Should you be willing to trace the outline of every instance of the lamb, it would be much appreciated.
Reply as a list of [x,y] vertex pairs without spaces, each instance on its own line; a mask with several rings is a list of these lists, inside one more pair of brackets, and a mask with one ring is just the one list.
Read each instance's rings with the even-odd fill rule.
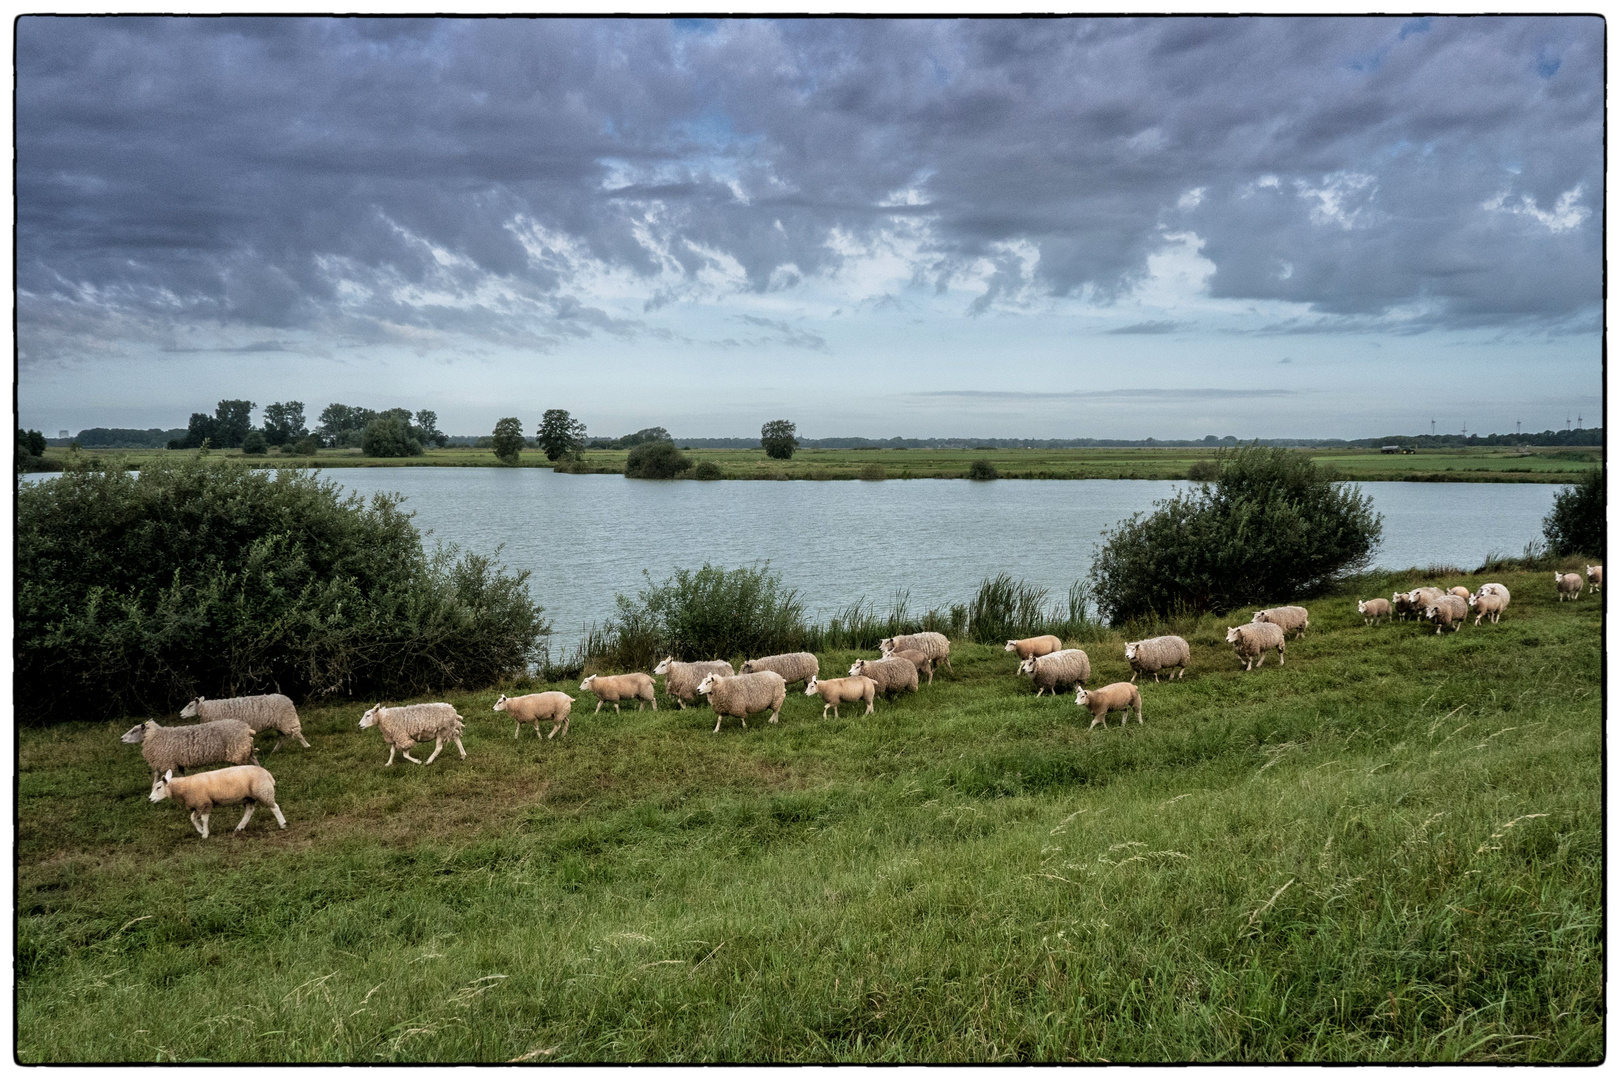
[[1403,621],[1417,610],[1418,606],[1409,593],[1396,592],[1391,597],[1395,617]]
[[1455,586],[1446,591],[1449,594],[1463,599],[1466,601],[1468,597],[1472,595],[1471,590],[1465,586]]
[[252,727],[239,719],[224,719],[193,725],[164,727],[149,719],[125,732],[121,737],[122,743],[142,745],[141,753],[152,770],[154,786],[165,772],[223,762],[239,765],[258,764]]
[[1279,652],[1279,665],[1285,664],[1286,635],[1281,626],[1269,622],[1251,623],[1240,626],[1227,628],[1226,640],[1233,645],[1238,658],[1246,660],[1245,671],[1263,666],[1266,652],[1274,648]]
[[1047,691],[1055,693],[1060,687],[1065,689],[1082,684],[1091,674],[1091,665],[1086,653],[1079,649],[1066,649],[1043,656],[1028,658],[1020,664],[1019,673],[1032,676],[1037,698]]
[[[462,759],[467,756],[461,741],[464,720],[450,704],[440,702],[385,708],[380,702],[365,713],[358,724],[360,728],[378,727],[391,750],[385,767],[392,766],[396,750],[402,753],[405,759],[421,765],[432,764],[446,742],[454,741]],[[429,739],[435,740],[435,749],[425,763],[411,756],[409,750],[418,742],[425,742]]]
[[619,702],[625,699],[636,700],[638,713],[642,709],[643,701],[652,703],[653,711],[657,711],[654,679],[644,673],[634,672],[620,675],[592,675],[585,678],[580,685],[581,690],[589,691],[597,696],[598,702],[593,714],[598,713],[605,702],[614,704],[616,714],[619,710]]
[[570,707],[576,699],[560,691],[550,691],[509,698],[502,694],[493,707],[493,711],[505,711],[516,721],[513,738],[517,738],[524,723],[533,722],[538,740],[542,720],[552,721],[554,725],[547,739],[557,736],[559,730],[566,737],[571,717]]
[[1036,656],[1043,656],[1063,649],[1062,639],[1054,635],[1042,635],[1036,637],[1006,641],[1005,651],[1017,653],[1021,661]]
[[932,631],[908,635],[899,635],[881,640],[879,647],[884,658],[901,651],[912,650],[923,652],[937,665],[943,663],[947,671],[952,671],[949,658],[950,648],[950,641],[944,634]]
[[918,669],[912,661],[893,653],[877,660],[859,659],[849,669],[849,676],[864,676],[876,683],[876,691],[887,696],[897,691],[905,690],[915,692],[918,688]]
[[654,675],[665,675],[665,693],[675,698],[679,709],[684,710],[688,702],[695,702],[698,685],[704,676],[711,673],[729,676],[735,673],[731,664],[725,660],[704,661],[689,663],[678,662],[672,656],[668,656],[655,667]]
[[1285,633],[1294,633],[1296,638],[1303,638],[1305,629],[1309,626],[1307,609],[1299,606],[1286,606],[1266,609],[1256,612],[1253,617],[1252,623],[1271,623],[1282,627]]
[[1190,648],[1185,639],[1173,634],[1135,642],[1127,642],[1125,646],[1126,657],[1133,670],[1131,682],[1135,683],[1138,673],[1154,673],[1155,682],[1159,681],[1159,671],[1164,668],[1175,667],[1179,669],[1171,678],[1184,678],[1187,664],[1190,660]]
[[1358,611],[1364,616],[1364,625],[1372,625],[1377,623],[1380,618],[1388,618],[1392,612],[1391,602],[1382,598],[1375,598],[1365,601],[1358,601]]
[[289,697],[278,693],[208,700],[201,696],[194,698],[180,713],[181,718],[198,718],[202,720],[238,719],[248,724],[256,734],[266,730],[274,730],[279,734],[270,754],[278,749],[283,737],[294,737],[307,749],[310,745],[301,732],[301,725],[295,706]]
[[1142,708],[1139,688],[1132,683],[1117,682],[1089,692],[1082,686],[1077,691],[1075,700],[1078,706],[1088,708],[1093,716],[1092,724],[1088,727],[1088,731],[1100,723],[1106,728],[1107,712],[1118,710],[1123,712],[1122,726],[1128,722],[1130,708],[1135,707],[1139,724],[1142,724]]
[[1555,571],[1555,583],[1558,590],[1560,603],[1567,598],[1578,601],[1583,585],[1583,581],[1580,575],[1572,572],[1560,573]]
[[1594,565],[1589,564],[1584,567],[1591,591],[1601,592],[1603,581],[1603,568],[1602,564]]
[[246,808],[234,831],[241,832],[247,825],[259,803],[265,804],[275,817],[281,830],[286,828],[286,820],[275,800],[275,780],[267,770],[256,765],[243,765],[205,772],[187,777],[176,777],[168,770],[155,782],[149,798],[154,803],[171,798],[190,810],[190,821],[205,841],[209,835],[209,820],[213,806],[244,803]]
[[928,682],[931,686],[934,667],[932,659],[918,650],[902,650],[889,654],[888,658],[903,658],[911,661],[916,667],[920,676],[925,674],[928,678]]
[[1468,600],[1468,606],[1478,612],[1475,622],[1477,627],[1482,619],[1488,614],[1493,624],[1499,622],[1501,613],[1508,605],[1508,598],[1496,593],[1481,593],[1471,596]]
[[746,730],[746,714],[771,709],[770,723],[778,723],[779,714],[785,700],[786,681],[778,672],[767,670],[726,677],[714,674],[706,675],[697,688],[699,695],[706,695],[717,716],[717,721],[713,733],[718,733],[724,717],[728,715],[737,717]]
[[780,654],[745,661],[740,668],[740,673],[744,674],[773,671],[782,676],[785,683],[790,684],[815,678],[819,673],[819,666],[816,656],[807,652]]
[[1455,632],[1460,630],[1462,622],[1466,620],[1468,605],[1465,601],[1448,593],[1438,597],[1425,608],[1425,618],[1436,624],[1436,635],[1440,634],[1445,626],[1451,626]]
[[859,675],[843,678],[821,680],[815,677],[810,679],[804,692],[806,696],[819,695],[824,702],[823,719],[825,719],[828,708],[832,708],[835,719],[839,718],[838,708],[840,704],[864,700],[866,707],[865,715],[873,714],[877,684],[873,679]]

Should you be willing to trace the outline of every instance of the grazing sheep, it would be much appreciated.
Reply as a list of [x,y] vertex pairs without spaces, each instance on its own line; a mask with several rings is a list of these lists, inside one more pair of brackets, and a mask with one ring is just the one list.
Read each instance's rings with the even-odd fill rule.
[[821,680],[816,677],[810,678],[804,692],[806,696],[819,695],[824,702],[823,719],[825,719],[828,708],[832,709],[835,719],[839,717],[838,708],[840,704],[864,700],[866,707],[865,715],[873,714],[877,684],[873,679],[862,676],[851,676],[844,678]]
[[654,675],[665,675],[665,693],[677,700],[678,708],[684,710],[688,702],[695,702],[698,685],[704,676],[711,673],[729,676],[735,673],[731,663],[721,660],[685,663],[674,660],[673,656],[668,656],[655,667]]
[[274,730],[279,734],[270,754],[278,749],[283,737],[294,737],[307,749],[310,745],[301,732],[301,724],[295,707],[290,698],[281,694],[265,694],[210,700],[199,695],[180,711],[181,718],[197,718],[204,720],[236,719],[247,723],[256,735],[266,730]]
[[1083,686],[1076,691],[1076,705],[1089,709],[1094,718],[1087,731],[1101,723],[1106,728],[1107,713],[1111,711],[1123,711],[1122,726],[1128,722],[1130,708],[1135,707],[1139,724],[1142,724],[1142,706],[1139,688],[1132,683],[1117,682],[1089,692]]
[[1183,638],[1173,635],[1166,635],[1136,642],[1127,642],[1125,646],[1126,657],[1133,670],[1132,684],[1140,673],[1152,673],[1158,683],[1160,670],[1172,667],[1180,669],[1171,678],[1183,678],[1190,658],[1190,647]]
[[[467,755],[461,741],[464,720],[449,703],[424,703],[388,708],[379,703],[364,713],[359,723],[360,729],[377,726],[391,749],[385,767],[392,766],[396,750],[402,753],[404,758],[420,765],[432,764],[446,742],[453,741],[464,760]],[[425,763],[411,756],[409,750],[418,742],[425,742],[429,739],[435,740],[435,749]]]
[[1372,625],[1377,623],[1380,618],[1386,618],[1390,616],[1392,611],[1391,602],[1382,598],[1374,598],[1366,601],[1358,601],[1358,611],[1364,616],[1364,625]]
[[819,674],[819,666],[816,656],[807,652],[786,653],[745,661],[741,666],[739,673],[744,674],[773,671],[782,676],[785,683],[790,684],[802,681],[806,682]]
[[779,714],[785,700],[786,680],[777,672],[768,670],[741,674],[730,677],[712,674],[705,676],[697,688],[699,695],[706,695],[718,719],[713,733],[718,733],[725,715],[737,716],[746,730],[746,714],[771,709],[770,723],[778,723]]
[[1558,590],[1560,603],[1567,598],[1578,601],[1583,585],[1583,581],[1580,575],[1572,572],[1564,573],[1555,572],[1555,583]]
[[1279,665],[1285,664],[1286,635],[1281,626],[1269,622],[1251,623],[1240,626],[1227,628],[1226,640],[1233,645],[1238,658],[1246,660],[1245,671],[1263,666],[1267,650],[1275,648],[1279,654]]
[[1256,611],[1251,622],[1258,623],[1270,623],[1280,626],[1287,633],[1293,633],[1296,639],[1302,638],[1309,624],[1307,608],[1296,606],[1283,606]]
[[1489,615],[1493,624],[1499,622],[1501,614],[1508,605],[1508,597],[1495,593],[1481,593],[1471,596],[1468,600],[1468,607],[1478,612],[1474,625],[1478,626],[1484,617]]
[[286,828],[286,820],[275,800],[275,780],[267,770],[256,765],[244,765],[215,770],[186,777],[176,777],[168,770],[155,782],[149,797],[153,804],[171,797],[189,810],[191,823],[205,841],[209,835],[209,820],[213,806],[245,803],[245,811],[234,831],[241,832],[247,825],[259,803],[266,805],[275,817],[281,830]]
[[614,704],[616,713],[620,712],[619,704],[621,700],[636,700],[638,713],[644,702],[651,702],[654,711],[657,711],[654,679],[644,673],[635,672],[619,675],[592,675],[585,678],[580,685],[580,690],[589,691],[597,696],[598,702],[593,714],[598,713],[605,702]]
[[571,717],[570,708],[575,699],[561,691],[550,691],[509,698],[502,694],[493,707],[493,711],[505,711],[516,721],[513,738],[517,738],[524,723],[533,722],[538,740],[542,720],[552,721],[554,725],[547,739],[556,736],[559,731],[566,737]]
[[1480,586],[1479,594],[1494,594],[1499,595],[1507,599],[1511,599],[1509,591],[1506,586],[1499,583],[1487,583]]
[[1589,565],[1584,566],[1589,585],[1592,591],[1601,592],[1603,581],[1603,564]]
[[152,770],[154,785],[165,772],[224,762],[239,765],[259,762],[253,742],[253,729],[246,723],[236,719],[223,719],[195,725],[164,727],[149,719],[125,732],[121,737],[122,743],[142,745],[141,753]]
[[944,634],[936,632],[922,632],[917,634],[900,635],[880,641],[880,651],[885,657],[901,651],[912,650],[923,652],[937,665],[943,663],[946,670],[952,671],[949,658],[950,648],[949,640]]
[[876,685],[877,692],[888,696],[894,692],[903,690],[915,692],[918,688],[918,670],[914,662],[894,653],[877,660],[859,659],[849,669],[849,676],[863,676],[872,680]]
[[1037,696],[1049,691],[1055,694],[1059,688],[1066,689],[1081,684],[1091,676],[1090,659],[1082,649],[1066,649],[1043,656],[1032,657],[1023,661],[1019,667],[1019,673],[1031,675]]
[[1468,606],[1466,601],[1447,593],[1438,597],[1425,608],[1425,618],[1436,625],[1436,635],[1440,634],[1447,625],[1451,626],[1454,632],[1460,631],[1461,625],[1466,619]]
[[1456,586],[1446,590],[1449,595],[1456,596],[1465,600],[1472,594],[1471,590],[1465,586]]
[[1062,639],[1054,635],[1043,635],[1024,639],[1006,641],[1005,651],[1017,653],[1021,661],[1036,656],[1043,656],[1063,649]]
[[887,658],[903,658],[911,661],[916,667],[920,675],[926,675],[930,686],[932,682],[934,666],[933,660],[923,653],[917,650],[902,650],[889,654]]

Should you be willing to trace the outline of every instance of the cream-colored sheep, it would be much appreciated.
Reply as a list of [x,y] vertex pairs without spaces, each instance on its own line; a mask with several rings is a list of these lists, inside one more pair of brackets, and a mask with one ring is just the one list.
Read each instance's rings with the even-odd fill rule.
[[1480,625],[1480,621],[1488,615],[1493,623],[1498,623],[1501,615],[1508,605],[1508,598],[1496,593],[1482,593],[1471,596],[1468,600],[1468,606],[1477,612],[1475,626]]
[[909,660],[915,665],[920,676],[926,675],[928,682],[931,686],[934,668],[933,660],[925,654],[917,650],[902,650],[888,654],[887,658],[901,658]]
[[877,683],[869,677],[857,676],[822,680],[812,676],[804,692],[806,696],[819,695],[824,702],[823,720],[831,707],[835,719],[839,717],[838,708],[840,704],[864,700],[866,707],[865,715],[873,714]]
[[1587,564],[1584,569],[1592,592],[1600,592],[1603,584],[1603,568],[1602,564],[1593,565]]
[[1305,629],[1309,626],[1307,609],[1299,606],[1284,606],[1265,609],[1255,612],[1252,623],[1271,623],[1282,627],[1284,631],[1295,635],[1296,640],[1304,636]]
[[[452,705],[440,702],[386,708],[379,702],[362,715],[359,726],[362,730],[377,726],[391,750],[385,767],[392,766],[396,750],[401,752],[405,759],[420,765],[432,764],[447,742],[454,742],[463,760],[467,755],[461,741],[464,720]],[[435,740],[435,748],[426,762],[412,757],[408,751],[418,742],[425,742],[429,739]]]
[[1436,635],[1440,634],[1446,626],[1451,626],[1454,632],[1460,631],[1462,623],[1466,620],[1468,606],[1465,600],[1447,593],[1437,597],[1425,607],[1425,618],[1436,625]]
[[885,657],[901,651],[914,650],[922,652],[930,658],[936,666],[943,664],[947,671],[953,671],[949,660],[950,642],[944,634],[929,631],[883,639],[880,643],[880,653]]
[[641,711],[644,702],[651,702],[654,711],[657,711],[654,679],[645,673],[634,672],[618,675],[592,675],[585,678],[580,685],[581,690],[592,692],[598,699],[597,706],[593,713],[599,713],[603,703],[614,703],[615,713],[620,712],[620,700],[636,700],[637,712]]
[[1286,634],[1281,626],[1268,622],[1253,622],[1241,626],[1227,628],[1226,640],[1233,645],[1238,658],[1246,660],[1245,671],[1263,666],[1267,650],[1275,648],[1279,655],[1279,665],[1285,664]]
[[1005,651],[1017,653],[1021,661],[1037,656],[1043,656],[1063,649],[1062,639],[1054,635],[1043,635],[1035,637],[1006,641]]
[[1483,594],[1492,593],[1511,600],[1510,593],[1506,586],[1499,583],[1487,583],[1480,586],[1479,593]]
[[1127,642],[1125,646],[1126,659],[1133,669],[1132,683],[1136,682],[1137,675],[1151,672],[1158,683],[1160,670],[1173,667],[1180,669],[1169,678],[1183,678],[1190,659],[1190,647],[1184,638],[1174,635],[1166,635],[1136,642]]
[[746,730],[746,714],[771,709],[770,723],[776,723],[785,700],[785,679],[776,671],[762,671],[726,677],[712,674],[704,677],[698,688],[698,694],[707,696],[717,718],[713,734],[718,732],[725,715],[737,716]]
[[1380,597],[1364,601],[1358,601],[1358,610],[1363,616],[1365,625],[1372,625],[1377,623],[1380,618],[1388,618],[1392,611],[1391,602]]
[[265,804],[275,817],[281,830],[286,828],[286,820],[275,800],[275,780],[268,771],[256,765],[244,765],[206,772],[187,777],[176,777],[169,769],[155,782],[149,797],[153,803],[172,798],[189,810],[191,823],[203,840],[209,837],[209,820],[214,806],[245,803],[245,812],[233,831],[240,832],[247,826],[259,802]]
[[819,674],[819,665],[816,657],[807,651],[786,654],[779,654],[745,661],[739,670],[739,674],[749,674],[764,671],[773,671],[782,676],[786,685],[802,681],[806,682]]
[[1466,600],[1472,593],[1468,587],[1459,585],[1446,590],[1449,595],[1453,595]]
[[1122,726],[1128,722],[1130,708],[1135,707],[1139,725],[1143,722],[1140,689],[1133,683],[1117,682],[1095,690],[1077,689],[1076,704],[1091,711],[1093,720],[1087,731],[1101,723],[1106,728],[1106,718],[1109,711],[1123,711]]
[[200,724],[164,727],[150,719],[124,732],[120,739],[124,744],[141,744],[141,752],[151,769],[154,785],[166,771],[184,772],[183,769],[224,762],[240,765],[258,763],[252,727],[237,719],[223,719]]
[[560,691],[549,691],[510,698],[502,694],[493,707],[493,711],[505,711],[515,720],[514,739],[518,738],[522,725],[532,722],[538,740],[542,721],[550,721],[554,725],[547,739],[556,736],[559,731],[566,736],[571,718],[571,705],[576,699]]
[[735,674],[733,667],[728,661],[720,660],[685,663],[677,661],[669,655],[655,667],[654,674],[665,676],[665,693],[676,699],[678,708],[684,710],[687,704],[695,702],[697,695],[697,686],[706,674],[718,674],[726,676]]
[[1583,586],[1583,580],[1580,575],[1572,572],[1561,573],[1555,571],[1555,583],[1558,591],[1560,603],[1566,599],[1578,600]]
[[901,690],[915,692],[918,688],[918,669],[912,661],[897,654],[892,654],[876,660],[858,659],[849,669],[849,676],[865,676],[876,684],[877,692],[886,696]]
[[1038,697],[1047,692],[1057,693],[1059,688],[1066,690],[1083,683],[1091,676],[1091,666],[1088,655],[1081,649],[1065,649],[1057,652],[1024,660],[1019,667],[1019,673],[1031,676]]
[[279,734],[269,753],[278,749],[284,736],[296,738],[306,749],[310,745],[301,733],[301,724],[295,706],[289,697],[278,693],[235,697],[222,699],[207,699],[198,695],[180,711],[181,718],[199,718],[203,720],[237,719],[247,723],[256,735],[266,730],[274,730]]

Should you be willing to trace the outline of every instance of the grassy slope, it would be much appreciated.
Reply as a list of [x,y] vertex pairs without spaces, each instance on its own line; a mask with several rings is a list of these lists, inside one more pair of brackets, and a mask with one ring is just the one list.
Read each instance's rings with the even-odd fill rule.
[[[771,460],[757,448],[749,450],[691,450],[694,461],[711,460],[720,466],[726,479],[856,479],[863,467],[880,466],[888,479],[964,477],[973,459],[988,458],[1006,479],[1183,479],[1192,463],[1212,453],[1191,448],[1155,449],[1122,448],[955,450],[802,450],[787,462]],[[1358,480],[1426,480],[1514,482],[1569,482],[1584,470],[1601,461],[1601,448],[1545,448],[1528,453],[1509,448],[1425,452],[1411,455],[1382,455],[1375,451],[1313,451],[1312,458],[1334,465],[1347,478]],[[391,466],[490,466],[496,464],[492,451],[459,447],[433,451],[412,460],[367,458],[359,450],[323,451],[314,459],[289,458],[276,454],[258,460],[265,464],[317,464],[324,468]],[[628,451],[587,451],[585,464],[590,471],[622,472]],[[121,461],[133,467],[154,457],[194,451],[102,451],[85,451],[107,462]],[[521,463],[529,468],[550,465],[541,453],[526,450]],[[66,451],[52,448],[46,457],[65,460]],[[238,451],[222,451],[228,456],[240,456]]]
[[[355,728],[363,703],[303,711],[313,750],[284,747],[269,759],[291,827],[279,833],[267,812],[236,836],[236,808],[218,811],[211,840],[200,841],[173,804],[148,805],[143,762],[115,740],[124,722],[23,731],[20,743],[17,1048],[22,1061],[215,1059],[294,1060],[1595,1060],[1602,1052],[1599,604],[1557,604],[1546,574],[1503,575],[1515,597],[1502,623],[1438,637],[1409,623],[1363,628],[1350,597],[1321,598],[1286,667],[1242,673],[1215,618],[1187,628],[1195,666],[1183,683],[1144,686],[1146,725],[1086,732],[1071,698],[1033,700],[1004,651],[957,644],[954,673],[868,717],[819,720],[820,702],[792,693],[780,726],[713,727],[707,710],[592,716],[583,693],[567,741],[514,740],[490,693],[449,695],[468,718],[467,758],[385,769],[381,740]],[[1087,644],[1099,684],[1129,675],[1117,639]]]

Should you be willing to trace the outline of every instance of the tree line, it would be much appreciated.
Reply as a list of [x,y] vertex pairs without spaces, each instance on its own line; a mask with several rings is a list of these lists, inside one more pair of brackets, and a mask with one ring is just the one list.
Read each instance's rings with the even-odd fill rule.
[[241,449],[245,455],[263,454],[274,448],[307,456],[320,448],[360,448],[370,457],[404,457],[422,455],[428,445],[447,446],[450,438],[439,430],[435,411],[398,408],[378,410],[338,403],[329,404],[321,413],[313,430],[306,426],[304,404],[298,400],[267,404],[260,427],[251,424],[256,403],[242,398],[218,401],[214,414],[192,413],[184,436],[168,442],[169,449],[199,448],[206,444],[215,448]]
[[[700,479],[719,479],[719,467],[709,462],[695,464],[674,443],[673,437],[663,426],[647,428],[614,440],[588,438],[586,425],[564,409],[549,409],[544,412],[533,442],[557,468],[565,469],[569,464],[582,461],[584,449],[630,449],[625,475],[634,478],[666,479],[688,474]],[[516,466],[527,443],[520,418],[508,416],[498,421],[489,445],[500,462]],[[773,419],[762,426],[760,444],[770,458],[789,459],[799,445],[794,422]]]

